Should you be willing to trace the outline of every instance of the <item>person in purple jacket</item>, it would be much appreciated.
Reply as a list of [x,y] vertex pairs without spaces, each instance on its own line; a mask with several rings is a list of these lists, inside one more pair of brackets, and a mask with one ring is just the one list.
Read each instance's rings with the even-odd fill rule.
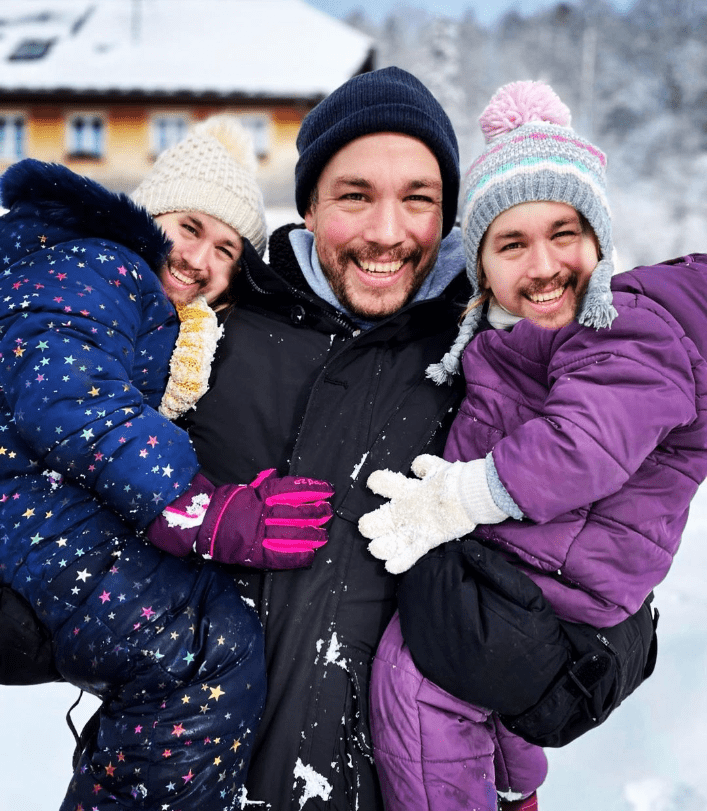
[[[507,670],[484,669],[485,651],[472,637],[479,620],[471,600],[460,617],[458,591],[473,587],[482,595],[478,577],[462,582],[452,570],[463,553],[484,564],[475,571],[490,574],[488,550],[537,591],[532,599],[545,600],[565,629],[589,629],[609,649],[611,635],[645,611],[652,589],[665,578],[679,545],[691,500],[707,473],[707,255],[692,256],[614,276],[611,220],[605,194],[605,155],[571,129],[569,111],[547,85],[517,81],[498,90],[479,120],[489,145],[468,171],[462,227],[467,269],[474,293],[452,350],[428,372],[440,383],[463,367],[467,392],[449,435],[443,458],[421,455],[411,465],[416,479],[388,471],[374,471],[368,482],[373,491],[390,500],[359,520],[362,534],[372,540],[368,549],[393,572],[404,572],[426,555],[402,580],[397,614],[380,643],[372,673],[372,735],[387,811],[534,809],[547,766],[542,750],[512,733],[502,719],[551,711],[547,703],[511,710],[524,681],[537,682],[529,654]],[[420,569],[413,595],[406,599],[407,579]],[[418,642],[424,638],[429,648],[446,652],[437,662]],[[544,642],[534,626],[527,632],[535,647]],[[403,616],[404,605],[415,602],[418,612]],[[451,662],[466,655],[464,672]],[[472,539],[446,544],[472,532]]]
[[306,566],[326,539],[330,485],[304,477],[279,477],[266,470],[251,483],[214,485],[202,475],[189,435],[169,420],[194,403],[204,391],[219,329],[211,308],[224,298],[247,239],[263,254],[266,230],[261,196],[253,174],[233,150],[237,132],[222,120],[198,125],[185,141],[163,154],[134,196],[137,203],[59,165],[29,160],[12,165],[2,177],[1,202],[8,210],[0,219],[0,541],[0,585],[33,608],[49,636],[57,676],[102,699],[95,736],[84,742],[61,809],[220,809],[238,803],[265,697],[266,680],[262,628],[256,613],[241,598],[233,574],[203,559],[266,568]]

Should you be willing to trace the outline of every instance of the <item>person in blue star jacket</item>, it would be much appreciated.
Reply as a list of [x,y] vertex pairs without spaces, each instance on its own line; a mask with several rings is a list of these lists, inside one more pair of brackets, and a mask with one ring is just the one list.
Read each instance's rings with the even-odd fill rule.
[[326,483],[264,471],[253,483],[215,486],[202,475],[189,436],[169,419],[192,407],[205,388],[220,328],[214,311],[230,304],[229,288],[246,239],[262,254],[266,237],[262,198],[255,181],[252,147],[230,118],[221,116],[200,124],[186,140],[164,153],[130,200],[58,165],[29,160],[10,166],[1,179],[0,203],[9,211],[0,218],[0,583],[30,605],[47,630],[58,676],[102,699],[97,733],[82,750],[61,809],[219,809],[233,807],[241,793],[265,694],[262,629],[254,611],[240,597],[233,574],[216,562],[277,569],[305,566],[325,540],[331,490]]

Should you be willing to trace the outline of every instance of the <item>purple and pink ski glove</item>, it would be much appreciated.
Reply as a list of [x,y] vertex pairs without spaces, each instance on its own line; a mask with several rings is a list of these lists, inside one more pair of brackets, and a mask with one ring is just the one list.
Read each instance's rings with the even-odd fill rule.
[[147,537],[155,546],[176,556],[185,556],[191,551],[219,562],[266,569],[293,569],[311,565],[316,549],[327,543],[327,534],[323,526],[332,516],[332,509],[328,501],[335,491],[327,482],[301,477],[276,477],[274,468],[261,472],[251,484],[216,486],[200,473],[195,476],[189,489],[168,506],[146,529]]

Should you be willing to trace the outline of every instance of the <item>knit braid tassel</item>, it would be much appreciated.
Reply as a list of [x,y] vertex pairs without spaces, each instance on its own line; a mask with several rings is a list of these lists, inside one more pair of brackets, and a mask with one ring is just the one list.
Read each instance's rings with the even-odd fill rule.
[[591,276],[583,302],[577,319],[580,324],[597,329],[610,327],[614,319],[618,314],[612,303],[611,279],[613,272],[613,265],[611,261],[603,259],[598,264]]
[[471,302],[470,309],[462,320],[456,340],[450,350],[445,354],[440,362],[427,366],[426,376],[439,386],[445,382],[451,385],[453,377],[460,371],[461,363],[461,356],[465,348],[473,336],[480,322],[482,314],[482,306]]

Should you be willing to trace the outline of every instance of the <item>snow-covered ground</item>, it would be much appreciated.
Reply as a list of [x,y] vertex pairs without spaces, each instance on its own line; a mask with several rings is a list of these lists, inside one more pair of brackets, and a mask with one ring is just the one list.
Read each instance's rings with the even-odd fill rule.
[[603,726],[563,749],[549,751],[550,773],[539,795],[539,811],[703,811],[707,804],[707,591],[705,585],[707,566],[707,486],[703,484],[694,501],[680,551],[667,578],[656,591],[656,604],[660,610],[658,662],[654,674]]
[[[707,485],[703,485],[693,504],[691,517],[674,567],[656,594],[660,611],[658,663],[654,675],[601,727],[562,750],[550,750],[550,774],[539,794],[539,811],[703,811],[707,803],[707,588]],[[66,684],[24,688],[0,687],[0,787],[0,810],[57,811],[70,776],[73,739],[63,717],[79,692]],[[78,728],[98,704],[86,695],[73,715]]]

